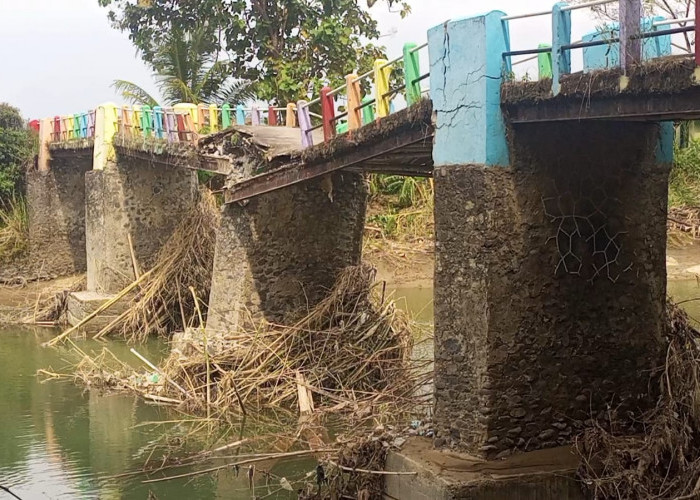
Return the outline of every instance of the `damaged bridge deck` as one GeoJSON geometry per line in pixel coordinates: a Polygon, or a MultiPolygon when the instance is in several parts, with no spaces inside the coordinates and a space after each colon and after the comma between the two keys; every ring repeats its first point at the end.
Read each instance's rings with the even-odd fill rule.
{"type": "Polygon", "coordinates": [[[265,158],[269,165],[268,170],[228,186],[225,193],[225,203],[232,203],[282,188],[339,170],[418,176],[431,176],[433,168],[432,151],[433,141],[432,104],[428,99],[354,131],[304,150],[291,146],[289,131],[296,132],[295,145],[300,142],[298,129],[286,129],[282,127],[264,127],[264,131],[240,130],[263,147],[265,158]]]}
{"type": "Polygon", "coordinates": [[[503,85],[501,93],[501,106],[509,123],[524,123],[575,120],[663,121],[700,119],[700,84],[694,60],[687,57],[671,56],[636,65],[625,75],[620,68],[598,70],[588,73],[578,73],[561,76],[561,90],[557,96],[551,96],[551,79],[532,82],[510,82],[503,85]]]}

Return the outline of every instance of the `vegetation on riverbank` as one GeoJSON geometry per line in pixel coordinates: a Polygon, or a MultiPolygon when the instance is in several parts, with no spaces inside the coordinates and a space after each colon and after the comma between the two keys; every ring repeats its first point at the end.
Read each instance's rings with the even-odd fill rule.
{"type": "Polygon", "coordinates": [[[686,147],[676,147],[674,158],[674,165],[671,171],[669,181],[669,207],[700,207],[700,141],[696,140],[691,140],[686,147]]]}
{"type": "Polygon", "coordinates": [[[4,203],[0,205],[0,262],[10,262],[26,255],[28,250],[29,228],[28,211],[26,200],[16,193],[11,195],[4,203]]]}

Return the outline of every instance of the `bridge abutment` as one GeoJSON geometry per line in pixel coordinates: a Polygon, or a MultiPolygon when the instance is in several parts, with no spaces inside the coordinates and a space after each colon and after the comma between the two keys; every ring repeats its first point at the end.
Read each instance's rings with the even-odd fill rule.
{"type": "Polygon", "coordinates": [[[586,425],[608,421],[613,412],[621,425],[630,424],[656,401],[649,375],[662,364],[666,290],[665,260],[667,183],[672,149],[667,125],[631,122],[563,122],[514,126],[507,133],[499,103],[503,66],[501,54],[509,48],[499,12],[452,22],[430,29],[431,95],[437,116],[434,145],[436,250],[435,293],[435,376],[437,444],[489,458],[508,455],[515,450],[532,450],[565,444],[586,425]]]}
{"type": "Polygon", "coordinates": [[[27,171],[27,200],[29,224],[30,260],[44,275],[67,275],[86,271],[85,226],[85,173],[92,169],[92,150],[53,151],[53,157],[50,161],[50,168],[42,170],[32,168],[27,171]]]}
{"type": "Polygon", "coordinates": [[[261,318],[277,322],[314,306],[331,288],[340,270],[360,263],[367,194],[367,188],[361,174],[335,173],[320,179],[311,180],[255,197],[248,202],[225,205],[217,238],[212,286],[210,298],[207,331],[220,334],[244,326],[250,320],[261,318]]]}
{"type": "Polygon", "coordinates": [[[91,292],[116,293],[136,278],[130,250],[129,237],[132,241],[135,258],[142,271],[148,270],[154,263],[160,249],[196,200],[197,192],[196,172],[190,170],[128,157],[117,157],[116,161],[107,162],[105,169],[88,171],[85,180],[86,194],[87,289],[91,292]]]}

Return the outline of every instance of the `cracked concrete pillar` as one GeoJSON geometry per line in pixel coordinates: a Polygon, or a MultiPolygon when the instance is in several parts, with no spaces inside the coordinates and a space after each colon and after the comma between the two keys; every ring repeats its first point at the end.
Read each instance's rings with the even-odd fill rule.
{"type": "Polygon", "coordinates": [[[436,164],[440,165],[472,163],[505,166],[509,163],[504,121],[500,109],[500,88],[504,62],[501,54],[509,49],[507,23],[501,22],[504,12],[492,11],[486,15],[450,21],[429,30],[428,35],[430,66],[430,95],[436,115],[436,130],[433,156],[436,164]]]}
{"type": "Polygon", "coordinates": [[[670,145],[668,127],[647,123],[588,122],[576,121],[511,126],[507,142],[500,102],[502,52],[509,48],[499,12],[452,22],[430,29],[431,91],[436,117],[434,156],[436,248],[435,291],[435,401],[436,444],[489,458],[565,444],[586,425],[605,422],[612,413],[631,429],[637,417],[654,403],[656,387],[648,384],[650,372],[662,364],[665,291],[665,221],[670,145]]]}
{"type": "Polygon", "coordinates": [[[360,264],[367,195],[367,190],[362,174],[342,172],[307,181],[257,196],[246,203],[226,205],[223,209],[221,222],[217,235],[213,277],[206,330],[213,334],[230,332],[262,317],[273,322],[279,322],[306,311],[324,297],[333,285],[338,274],[344,267],[360,264]]]}

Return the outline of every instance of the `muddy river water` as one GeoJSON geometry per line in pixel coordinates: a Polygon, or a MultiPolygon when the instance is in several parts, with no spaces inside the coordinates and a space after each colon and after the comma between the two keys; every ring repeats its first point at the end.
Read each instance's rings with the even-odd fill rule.
{"type": "MultiPolygon", "coordinates": [[[[0,330],[0,480],[0,484],[24,500],[97,498],[102,499],[136,499],[255,498],[296,498],[296,494],[285,494],[265,485],[265,479],[258,478],[253,492],[249,489],[248,480],[242,472],[238,477],[231,472],[152,484],[142,484],[143,476],[117,476],[140,468],[146,460],[152,441],[162,435],[151,423],[184,418],[162,407],[148,405],[132,396],[85,391],[69,381],[39,382],[36,376],[37,369],[66,370],[65,352],[42,348],[41,344],[55,333],[45,329],[12,328],[0,330]]],[[[418,319],[425,322],[432,321],[432,290],[428,288],[398,288],[394,298],[418,319]]],[[[314,461],[302,460],[277,462],[270,471],[277,475],[292,478],[302,477],[315,466],[314,461]]],[[[676,301],[700,298],[700,286],[696,280],[670,282],[668,291],[676,301]]],[[[139,348],[144,355],[155,360],[163,356],[168,346],[158,341],[139,348]]],[[[124,344],[112,343],[109,348],[122,360],[133,358],[124,344]]],[[[684,304],[691,316],[700,320],[700,301],[690,301],[684,304]]],[[[98,344],[82,343],[82,349],[98,349],[98,344]]],[[[0,489],[0,500],[12,497],[0,489]]]]}

